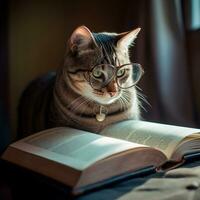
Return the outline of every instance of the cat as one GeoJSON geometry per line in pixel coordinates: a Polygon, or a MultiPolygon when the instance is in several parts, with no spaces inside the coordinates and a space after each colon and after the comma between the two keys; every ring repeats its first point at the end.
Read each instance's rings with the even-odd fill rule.
{"type": "Polygon", "coordinates": [[[129,48],[133,43],[139,33],[140,27],[129,32],[119,33],[121,34],[104,32],[100,33],[93,33],[85,26],[79,26],[74,31],[69,39],[63,65],[59,67],[56,73],[51,73],[35,80],[26,88],[21,98],[18,111],[19,124],[18,128],[19,138],[48,128],[60,126],[68,126],[97,133],[110,124],[129,119],[140,119],[140,112],[138,96],[136,89],[135,83],[132,79],[132,76],[139,80],[143,72],[140,66],[131,64],[129,56],[129,48]]]}

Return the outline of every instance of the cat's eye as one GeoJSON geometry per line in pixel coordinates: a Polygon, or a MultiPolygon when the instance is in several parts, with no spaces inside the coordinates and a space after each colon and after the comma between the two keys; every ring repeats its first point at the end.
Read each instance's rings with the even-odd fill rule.
{"type": "Polygon", "coordinates": [[[140,64],[136,63],[129,63],[116,67],[110,64],[102,64],[94,66],[89,72],[84,75],[85,77],[89,82],[92,87],[93,88],[99,90],[106,87],[114,78],[119,87],[123,89],[127,89],[132,87],[138,83],[144,72],[140,64]]]}
{"type": "Polygon", "coordinates": [[[100,78],[102,74],[102,70],[100,69],[95,69],[92,71],[92,75],[96,78],[100,78]]]}
{"type": "Polygon", "coordinates": [[[125,69],[119,69],[117,72],[117,77],[121,77],[124,76],[124,75],[126,71],[125,69]]]}

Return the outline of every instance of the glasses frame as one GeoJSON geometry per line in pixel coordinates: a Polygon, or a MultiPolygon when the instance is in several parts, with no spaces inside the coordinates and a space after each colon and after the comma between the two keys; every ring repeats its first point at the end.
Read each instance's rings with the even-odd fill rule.
{"type": "Polygon", "coordinates": [[[99,66],[107,65],[113,68],[114,70],[114,72],[111,78],[109,79],[111,80],[104,85],[100,88],[105,88],[106,85],[108,85],[115,77],[115,80],[119,88],[124,89],[128,89],[136,85],[140,80],[144,73],[144,71],[142,67],[139,63],[129,63],[121,65],[117,67],[113,66],[115,65],[109,64],[101,64],[93,66],[90,70],[86,71],[85,75],[84,73],[85,78],[89,83],[93,89],[98,89],[94,87],[91,81],[91,76],[93,75],[91,75],[94,69],[99,66]],[[117,75],[118,71],[119,70],[124,67],[129,65],[132,65],[134,68],[134,64],[135,65],[139,66],[140,72],[141,72],[139,77],[137,81],[131,86],[127,87],[121,87],[119,84],[117,79],[118,79],[117,75]],[[89,78],[87,78],[88,75],[89,78]],[[87,73],[87,76],[86,75],[87,73]]]}

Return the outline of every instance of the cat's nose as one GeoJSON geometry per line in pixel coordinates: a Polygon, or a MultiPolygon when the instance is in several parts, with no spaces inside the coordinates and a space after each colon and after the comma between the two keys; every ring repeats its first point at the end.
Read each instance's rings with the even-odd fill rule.
{"type": "Polygon", "coordinates": [[[115,96],[117,92],[117,84],[114,82],[112,82],[108,84],[107,87],[107,91],[111,97],[115,96]]]}
{"type": "Polygon", "coordinates": [[[115,96],[117,92],[109,92],[109,93],[111,97],[115,96]]]}

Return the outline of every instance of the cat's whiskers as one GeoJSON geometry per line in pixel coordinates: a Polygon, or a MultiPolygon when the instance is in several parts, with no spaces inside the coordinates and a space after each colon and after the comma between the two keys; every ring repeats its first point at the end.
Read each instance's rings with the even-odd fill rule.
{"type": "Polygon", "coordinates": [[[138,92],[137,94],[139,99],[146,103],[147,105],[151,106],[147,99],[146,99],[144,95],[138,92]]]}
{"type": "MultiPolygon", "coordinates": [[[[143,106],[142,102],[143,101],[144,102],[149,105],[150,105],[148,101],[146,100],[144,95],[138,91],[137,92],[137,97],[139,98],[138,102],[137,102],[140,107],[146,112],[147,112],[146,108],[143,106]],[[143,100],[141,101],[139,100],[143,100]]],[[[130,102],[130,96],[129,96],[127,91],[125,91],[124,96],[126,96],[127,99],[128,97],[130,102]]],[[[140,92],[142,90],[137,86],[139,88],[140,92]]]]}
{"type": "MultiPolygon", "coordinates": [[[[79,111],[79,113],[83,114],[81,113],[83,113],[82,110],[84,106],[85,108],[84,104],[88,103],[90,100],[85,98],[81,98],[80,101],[79,103],[78,101],[78,105],[76,104],[71,108],[70,109],[72,112],[77,113],[76,111],[80,110],[79,111]]],[[[84,110],[85,112],[85,109],[84,110]]]]}
{"type": "MultiPolygon", "coordinates": [[[[127,108],[127,103],[124,97],[122,95],[121,100],[123,106],[123,110],[126,110],[127,108]]],[[[128,113],[127,112],[123,112],[123,116],[128,117],[128,113]]]]}
{"type": "MultiPolygon", "coordinates": [[[[131,95],[130,97],[130,92],[124,90],[123,93],[123,95],[122,95],[125,106],[125,109],[128,109],[132,104],[131,100],[132,101],[131,95]]],[[[125,113],[128,118],[129,118],[130,114],[130,112],[127,112],[125,113]]]]}
{"type": "Polygon", "coordinates": [[[120,98],[123,104],[123,110],[125,110],[127,106],[126,105],[125,95],[123,94],[120,98]]]}
{"type": "MultiPolygon", "coordinates": [[[[88,104],[92,102],[91,100],[83,97],[82,98],[78,98],[74,100],[70,105],[73,104],[74,101],[77,102],[77,101],[81,101],[77,107],[75,104],[71,110],[70,108],[71,112],[72,112],[77,114],[76,110],[77,111],[78,109],[78,115],[81,116],[83,114],[88,107],[86,106],[84,106],[84,104],[88,104]]],[[[73,119],[71,118],[74,122],[81,126],[82,127],[84,127],[84,124],[80,123],[80,122],[77,118],[73,118],[73,119]]]]}
{"type": "Polygon", "coordinates": [[[68,103],[67,109],[73,111],[80,103],[80,102],[84,101],[84,97],[82,96],[80,96],[75,99],[69,104],[68,103]]]}
{"type": "MultiPolygon", "coordinates": [[[[92,101],[89,99],[85,98],[81,96],[77,98],[72,102],[71,103],[68,107],[73,106],[70,109],[70,110],[72,113],[76,113],[77,116],[77,112],[80,117],[85,111],[87,107],[88,108],[87,106],[84,106],[84,104],[88,104],[92,101]]],[[[80,123],[78,119],[74,118],[72,119],[71,117],[71,121],[72,120],[83,127],[84,125],[80,123]]]]}
{"type": "Polygon", "coordinates": [[[121,98],[121,96],[118,100],[120,106],[120,110],[123,111],[123,107],[121,98]]]}
{"type": "MultiPolygon", "coordinates": [[[[83,106],[81,111],[80,109],[79,115],[80,113],[80,117],[84,112],[85,114],[86,109],[88,109],[89,105],[92,101],[93,100],[88,99],[84,99],[86,100],[82,103],[85,104],[84,109],[83,106]]],[[[93,114],[92,112],[91,114],[93,114]]]]}
{"type": "MultiPolygon", "coordinates": [[[[92,128],[94,133],[98,133],[105,125],[105,124],[102,120],[102,122],[98,124],[98,127],[96,124],[90,125],[90,128],[92,128]]],[[[84,125],[86,129],[88,127],[84,124],[82,124],[76,119],[72,119],[83,128],[84,128],[84,125]]],[[[80,111],[79,112],[80,117],[82,113],[84,113],[87,108],[87,106],[84,106],[84,109],[83,109],[80,111]]],[[[89,99],[85,99],[87,100],[83,102],[86,104],[90,104],[89,103],[93,102],[93,101],[89,99]]],[[[97,105],[93,104],[93,106],[92,110],[94,110],[95,106],[97,105]]],[[[95,113],[91,113],[94,114],[95,116],[95,113]]]]}
{"type": "Polygon", "coordinates": [[[151,107],[151,105],[146,98],[146,96],[139,91],[143,91],[142,90],[139,86],[136,86],[137,91],[137,95],[139,99],[140,100],[142,101],[138,101],[138,105],[146,112],[147,112],[146,108],[143,106],[142,102],[146,103],[147,105],[151,107]]]}
{"type": "Polygon", "coordinates": [[[131,97],[129,96],[131,95],[127,93],[129,92],[124,92],[123,97],[126,99],[127,103],[130,103],[131,97]]]}
{"type": "Polygon", "coordinates": [[[124,97],[121,98],[123,105],[123,111],[126,110],[127,106],[127,103],[124,97]]]}
{"type": "Polygon", "coordinates": [[[147,104],[150,106],[151,106],[151,105],[146,98],[146,95],[145,95],[141,93],[142,91],[142,89],[138,86],[136,86],[137,92],[137,94],[140,98],[142,100],[147,104]]]}

